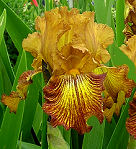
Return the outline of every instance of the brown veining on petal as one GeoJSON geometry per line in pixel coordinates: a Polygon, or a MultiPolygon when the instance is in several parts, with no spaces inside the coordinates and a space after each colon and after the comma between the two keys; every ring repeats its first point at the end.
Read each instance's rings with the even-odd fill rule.
{"type": "Polygon", "coordinates": [[[101,75],[95,75],[91,73],[89,74],[81,74],[73,76],[74,75],[53,76],[49,82],[49,85],[44,87],[44,93],[46,101],[43,106],[43,110],[48,114],[51,115],[51,123],[54,127],[58,125],[62,125],[68,130],[69,128],[73,128],[77,130],[80,134],[90,131],[91,127],[87,125],[86,121],[93,115],[97,117],[99,120],[101,124],[103,120],[102,103],[102,99],[101,94],[104,88],[103,87],[103,83],[105,76],[105,74],[101,75]]]}

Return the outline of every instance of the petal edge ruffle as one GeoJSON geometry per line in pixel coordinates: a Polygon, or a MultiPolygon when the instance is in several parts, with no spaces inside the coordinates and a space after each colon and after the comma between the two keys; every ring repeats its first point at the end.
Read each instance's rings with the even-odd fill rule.
{"type": "Polygon", "coordinates": [[[104,88],[103,87],[103,82],[106,75],[106,74],[99,75],[95,75],[91,73],[89,74],[85,74],[75,75],[77,76],[70,75],[54,76],[50,79],[49,84],[49,85],[44,87],[44,93],[46,101],[43,106],[43,110],[48,114],[51,115],[51,123],[54,127],[58,125],[63,125],[67,130],[71,128],[73,128],[77,130],[80,134],[84,134],[85,132],[89,132],[92,128],[86,124],[87,119],[93,115],[97,117],[99,119],[100,123],[102,123],[104,116],[103,117],[102,106],[102,98],[101,94],[104,88]]]}

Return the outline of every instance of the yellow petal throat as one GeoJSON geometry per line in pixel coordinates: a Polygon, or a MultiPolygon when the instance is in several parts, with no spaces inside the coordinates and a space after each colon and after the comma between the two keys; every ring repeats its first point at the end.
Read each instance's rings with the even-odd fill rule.
{"type": "Polygon", "coordinates": [[[51,115],[51,123],[54,127],[58,125],[62,125],[68,130],[69,128],[73,128],[77,130],[80,134],[82,134],[91,130],[91,126],[88,126],[86,122],[90,116],[91,117],[93,115],[97,117],[99,119],[100,123],[102,123],[104,116],[103,118],[102,105],[102,98],[101,94],[104,88],[103,87],[103,82],[106,74],[99,75],[95,75],[91,73],[89,74],[77,74],[76,76],[72,75],[68,75],[54,76],[51,79],[48,86],[45,86],[44,91],[46,101],[43,106],[43,110],[48,114],[51,115]]]}

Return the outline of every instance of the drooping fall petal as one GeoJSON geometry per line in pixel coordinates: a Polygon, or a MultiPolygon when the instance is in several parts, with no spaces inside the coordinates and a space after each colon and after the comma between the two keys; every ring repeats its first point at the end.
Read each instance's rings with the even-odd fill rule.
{"type": "Polygon", "coordinates": [[[73,128],[77,130],[80,134],[91,131],[91,127],[87,125],[86,121],[93,115],[97,117],[101,124],[103,120],[102,103],[102,98],[101,94],[104,88],[103,87],[103,82],[106,74],[99,75],[95,75],[91,73],[89,74],[85,74],[71,75],[53,76],[49,82],[49,85],[44,87],[44,93],[46,101],[43,106],[43,110],[48,114],[51,115],[51,123],[54,127],[58,125],[62,125],[68,130],[69,128],[73,128]]]}
{"type": "Polygon", "coordinates": [[[104,66],[96,68],[93,72],[97,74],[100,74],[107,73],[106,77],[104,81],[104,88],[105,86],[104,97],[103,103],[104,109],[104,114],[109,123],[110,122],[114,113],[118,116],[120,112],[120,110],[122,106],[125,102],[125,98],[128,97],[130,97],[132,90],[135,85],[134,81],[127,78],[128,71],[128,67],[125,65],[121,65],[123,66],[115,67],[108,67],[104,66]]]}
{"type": "Polygon", "coordinates": [[[14,91],[13,90],[9,96],[5,95],[2,95],[2,97],[1,102],[8,106],[10,110],[10,112],[14,112],[16,113],[18,106],[18,105],[20,101],[25,99],[26,98],[28,86],[32,83],[32,77],[38,73],[41,71],[38,71],[31,70],[24,72],[19,78],[17,87],[16,88],[16,92],[14,91]]]}
{"type": "Polygon", "coordinates": [[[14,92],[10,92],[12,93],[8,96],[6,95],[2,95],[2,99],[1,102],[9,107],[10,111],[11,112],[12,112],[16,113],[18,106],[18,105],[21,100],[21,98],[20,98],[18,93],[14,92]]]}
{"type": "Polygon", "coordinates": [[[133,99],[134,100],[130,102],[129,115],[129,117],[126,122],[126,127],[128,132],[133,136],[134,136],[135,140],[136,138],[136,92],[133,99]]]}
{"type": "Polygon", "coordinates": [[[115,67],[104,67],[106,66],[99,67],[94,70],[94,73],[99,74],[106,73],[107,71],[107,73],[104,83],[105,88],[109,95],[116,101],[118,94],[120,91],[124,91],[125,93],[125,97],[130,97],[132,90],[135,85],[134,81],[127,78],[128,72],[128,66],[126,65],[121,65],[123,66],[115,67]]]}
{"type": "Polygon", "coordinates": [[[104,85],[107,91],[113,99],[116,99],[118,94],[121,90],[125,92],[125,97],[130,97],[132,90],[135,85],[134,81],[127,78],[128,71],[128,67],[126,65],[122,65],[122,66],[115,68],[117,67],[112,67],[110,68],[109,66],[106,78],[104,82],[104,85]]]}

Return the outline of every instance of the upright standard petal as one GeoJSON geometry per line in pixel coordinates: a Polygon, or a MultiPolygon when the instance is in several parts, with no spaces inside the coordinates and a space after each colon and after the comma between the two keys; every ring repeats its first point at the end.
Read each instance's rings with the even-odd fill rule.
{"type": "Polygon", "coordinates": [[[80,37],[84,42],[88,50],[92,53],[94,53],[95,57],[94,57],[96,61],[98,61],[100,63],[105,63],[110,60],[110,55],[106,49],[108,46],[109,45],[113,43],[114,34],[112,29],[109,27],[107,25],[94,23],[93,17],[92,16],[89,22],[86,26],[84,30],[84,32],[81,32],[80,37]]]}
{"type": "Polygon", "coordinates": [[[102,123],[104,116],[103,118],[102,105],[102,98],[101,94],[104,88],[103,87],[103,82],[106,74],[99,75],[95,75],[91,73],[89,74],[85,74],[71,75],[53,76],[50,80],[48,86],[45,86],[44,91],[44,93],[46,101],[43,106],[43,109],[47,114],[51,115],[51,123],[54,127],[58,125],[62,125],[68,130],[69,128],[73,128],[77,130],[80,134],[91,131],[91,127],[87,125],[86,121],[93,115],[97,117],[100,122],[101,123],[102,123]]]}
{"type": "Polygon", "coordinates": [[[41,46],[42,48],[41,41],[42,37],[41,36],[38,32],[34,32],[33,34],[29,34],[27,38],[23,40],[22,45],[22,46],[24,49],[32,54],[33,57],[34,55],[35,59],[33,61],[32,66],[35,70],[42,69],[42,59],[43,59],[42,55],[40,51],[41,51],[41,46]]]}
{"type": "Polygon", "coordinates": [[[36,70],[39,66],[40,67],[42,59],[47,63],[49,64],[53,71],[60,71],[62,70],[62,75],[64,70],[61,67],[62,63],[63,63],[62,59],[60,55],[63,55],[62,50],[66,48],[65,47],[70,45],[72,47],[76,49],[87,51],[89,51],[93,57],[94,61],[98,63],[105,63],[110,59],[110,55],[106,49],[113,41],[114,34],[111,28],[105,25],[101,24],[94,23],[94,12],[84,12],[83,14],[79,14],[78,10],[74,8],[69,11],[67,7],[59,7],[61,8],[56,8],[50,11],[44,13],[46,14],[42,17],[38,17],[36,20],[36,28],[39,32],[29,35],[29,37],[23,41],[23,48],[27,51],[31,52],[32,54],[35,58],[33,63],[32,65],[36,70]]]}

